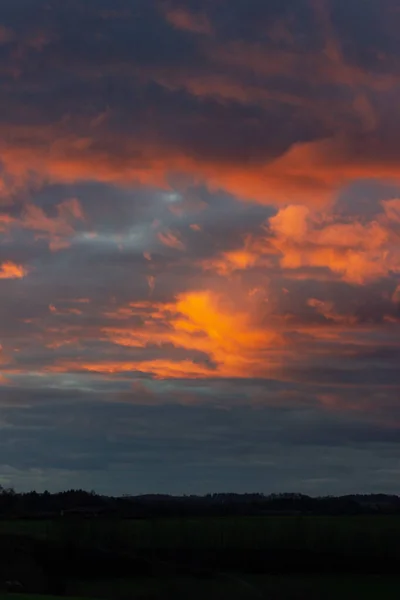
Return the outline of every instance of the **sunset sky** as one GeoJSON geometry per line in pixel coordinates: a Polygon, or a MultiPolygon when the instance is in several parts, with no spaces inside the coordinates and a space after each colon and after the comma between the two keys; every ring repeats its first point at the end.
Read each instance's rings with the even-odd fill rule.
{"type": "Polygon", "coordinates": [[[393,0],[1,0],[0,13],[0,484],[41,491],[80,487],[106,493],[304,492],[311,495],[400,491],[400,6],[393,0]]]}

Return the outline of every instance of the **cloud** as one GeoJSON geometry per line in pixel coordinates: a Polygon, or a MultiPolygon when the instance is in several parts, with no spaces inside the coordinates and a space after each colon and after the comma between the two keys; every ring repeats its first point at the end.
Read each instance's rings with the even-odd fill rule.
{"type": "Polygon", "coordinates": [[[276,216],[270,219],[269,224],[274,238],[272,242],[281,255],[280,262],[283,269],[297,269],[303,267],[326,267],[334,273],[338,273],[346,281],[360,284],[399,272],[400,266],[400,256],[397,250],[398,230],[398,200],[383,201],[384,214],[368,223],[354,221],[346,222],[334,222],[334,217],[314,215],[305,206],[291,206],[280,210],[276,216]]]}
{"type": "Polygon", "coordinates": [[[49,246],[52,251],[56,251],[68,247],[75,232],[74,226],[77,222],[86,220],[78,200],[74,198],[63,201],[55,206],[55,214],[50,216],[40,207],[34,204],[24,204],[18,216],[4,215],[0,222],[3,222],[3,232],[12,236],[16,230],[24,230],[33,233],[34,239],[37,240],[45,239],[49,242],[49,246]]]}
{"type": "Polygon", "coordinates": [[[201,264],[204,269],[214,271],[221,275],[229,275],[237,271],[249,269],[257,266],[261,266],[265,267],[272,266],[271,256],[268,256],[268,246],[261,240],[249,236],[244,242],[244,247],[241,249],[236,249],[223,252],[216,257],[204,260],[201,264]]]}
{"type": "Polygon", "coordinates": [[[173,8],[166,11],[166,19],[173,27],[187,31],[200,34],[208,34],[212,33],[212,27],[206,15],[200,13],[196,14],[182,8],[173,8]]]}
{"type": "Polygon", "coordinates": [[[390,487],[397,449],[400,300],[400,202],[398,102],[400,80],[398,35],[400,16],[394,2],[278,0],[238,0],[140,0],[131,6],[123,0],[92,0],[53,4],[40,0],[24,0],[22,10],[9,0],[0,6],[0,315],[2,436],[9,464],[1,471],[22,483],[100,485],[106,480],[120,489],[132,478],[132,465],[143,465],[137,488],[176,490],[198,473],[189,487],[207,491],[218,485],[257,487],[268,469],[265,487],[301,486],[305,490],[390,487]],[[168,456],[171,467],[167,474],[156,466],[168,456]]]}
{"type": "Polygon", "coordinates": [[[16,264],[10,261],[0,264],[0,279],[20,279],[26,276],[27,272],[25,268],[21,265],[16,264]]]}
{"type": "Polygon", "coordinates": [[[185,250],[185,244],[181,241],[177,235],[170,231],[165,232],[159,232],[157,236],[160,242],[166,246],[172,248],[183,251],[185,250]]]}
{"type": "Polygon", "coordinates": [[[120,8],[111,11],[92,4],[85,13],[75,4],[67,11],[60,7],[50,14],[40,0],[34,1],[29,23],[23,22],[9,3],[3,6],[4,32],[4,52],[0,62],[5,85],[0,126],[5,195],[14,195],[32,182],[97,180],[102,182],[164,186],[171,190],[171,178],[177,173],[208,185],[214,190],[222,188],[241,198],[263,203],[304,201],[325,202],[344,184],[364,176],[399,180],[395,117],[399,73],[394,61],[397,14],[388,0],[385,4],[389,20],[364,7],[362,12],[369,15],[364,24],[353,25],[352,13],[335,0],[327,6],[312,6],[304,1],[279,8],[258,4],[251,16],[240,1],[221,5],[170,2],[164,11],[156,2],[141,3],[136,13],[120,8]],[[366,39],[374,39],[372,54],[366,39]],[[198,34],[213,31],[212,37],[198,34]]]}
{"type": "Polygon", "coordinates": [[[75,487],[92,487],[104,493],[109,489],[104,482],[104,474],[111,478],[111,486],[115,493],[160,492],[170,480],[168,490],[172,493],[207,493],[213,490],[226,491],[233,489],[243,492],[262,488],[267,493],[278,490],[296,490],[318,495],[321,484],[318,479],[325,478],[324,490],[338,492],[390,490],[392,478],[391,469],[395,469],[398,441],[395,430],[383,424],[373,424],[369,417],[339,414],[307,407],[288,410],[268,407],[251,409],[245,406],[227,408],[222,406],[182,406],[166,403],[164,407],[118,402],[95,403],[90,395],[84,394],[74,401],[66,393],[55,409],[51,391],[44,392],[45,401],[38,401],[43,391],[38,389],[30,396],[31,406],[16,407],[15,403],[3,410],[5,425],[2,430],[1,445],[8,448],[7,465],[2,469],[3,479],[24,490],[39,485],[39,489],[64,489],[70,483],[75,487]],[[239,488],[233,486],[238,470],[243,472],[239,488]],[[133,485],[126,489],[126,482],[136,471],[133,485]],[[349,466],[349,456],[356,465],[356,476],[349,466]],[[194,468],[198,476],[195,482],[189,475],[194,468]],[[20,444],[9,443],[17,434],[20,444]],[[34,437],[36,442],[30,452],[25,451],[31,446],[34,437]],[[313,475],[309,470],[310,460],[313,464],[313,475]],[[160,468],[160,455],[164,459],[160,468]],[[91,418],[96,409],[96,419],[91,418]]]}
{"type": "Polygon", "coordinates": [[[138,370],[152,373],[157,377],[237,377],[255,375],[260,369],[265,373],[267,369],[264,363],[265,356],[279,343],[279,337],[275,332],[261,331],[254,325],[245,310],[233,305],[223,298],[211,292],[202,291],[198,292],[192,291],[177,298],[176,303],[164,305],[132,305],[131,309],[120,315],[128,319],[138,311],[147,311],[146,329],[132,329],[127,326],[116,328],[105,328],[104,333],[115,344],[134,348],[155,345],[168,349],[169,343],[175,348],[185,348],[189,356],[192,351],[203,353],[204,359],[200,362],[190,360],[175,362],[165,359],[142,361],[127,365],[128,370],[138,370]]]}
{"type": "Polygon", "coordinates": [[[263,234],[251,234],[247,236],[242,246],[203,263],[204,268],[212,269],[221,274],[227,274],[235,270],[246,270],[257,266],[272,267],[274,255],[278,257],[280,267],[288,277],[291,272],[303,269],[327,269],[333,274],[350,283],[362,284],[399,273],[400,257],[398,250],[399,224],[399,199],[382,200],[381,212],[369,221],[362,217],[345,217],[333,210],[322,212],[300,204],[285,206],[265,222],[263,234]]]}

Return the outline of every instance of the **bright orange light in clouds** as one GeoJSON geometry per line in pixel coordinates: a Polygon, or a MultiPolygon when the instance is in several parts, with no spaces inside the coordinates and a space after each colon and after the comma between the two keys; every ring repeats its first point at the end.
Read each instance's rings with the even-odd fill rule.
{"type": "Polygon", "coordinates": [[[379,213],[373,220],[365,222],[354,218],[342,219],[330,211],[320,212],[303,205],[290,205],[281,209],[264,224],[264,234],[250,236],[235,250],[222,253],[214,258],[202,262],[203,268],[228,277],[233,271],[250,269],[256,266],[267,267],[273,265],[274,255],[287,278],[307,278],[308,276],[295,271],[304,268],[326,268],[336,277],[353,284],[363,284],[387,276],[391,273],[400,273],[400,200],[394,199],[382,202],[383,212],[379,213]]]}
{"type": "MultiPolygon", "coordinates": [[[[246,163],[214,160],[206,157],[193,157],[177,149],[172,149],[167,145],[148,144],[145,149],[133,140],[123,140],[124,155],[117,156],[96,150],[91,138],[67,137],[56,129],[43,132],[34,129],[20,132],[6,129],[0,131],[4,136],[0,141],[0,149],[6,170],[22,185],[29,172],[34,172],[45,180],[68,183],[76,181],[95,180],[108,183],[149,185],[171,190],[169,178],[170,173],[181,173],[195,183],[206,183],[210,190],[225,190],[243,200],[253,200],[263,204],[283,204],[295,202],[319,206],[331,202],[337,189],[351,181],[367,177],[400,181],[400,172],[397,161],[379,160],[376,153],[372,156],[359,157],[357,148],[353,148],[351,141],[342,136],[314,142],[293,144],[287,151],[276,158],[261,158],[246,163]],[[51,146],[51,153],[45,152],[34,142],[40,138],[44,147],[51,146]],[[15,146],[5,143],[10,139],[15,140],[15,146]]],[[[109,141],[117,143],[117,139],[109,141]]]]}
{"type": "Polygon", "coordinates": [[[360,284],[387,276],[389,272],[400,272],[400,250],[398,242],[399,233],[394,230],[397,216],[398,200],[383,202],[384,213],[367,224],[356,221],[334,223],[333,215],[314,213],[305,206],[290,206],[279,211],[277,215],[269,220],[270,229],[274,236],[271,241],[280,255],[281,267],[289,270],[304,267],[325,267],[336,273],[345,281],[360,284]]]}
{"type": "MultiPolygon", "coordinates": [[[[180,295],[174,304],[143,304],[119,309],[118,313],[125,324],[118,328],[104,328],[103,332],[107,340],[119,345],[135,348],[143,348],[151,345],[160,347],[171,344],[176,348],[192,351],[202,352],[205,356],[204,363],[188,359],[175,361],[163,359],[141,360],[131,364],[126,368],[119,364],[87,365],[82,368],[108,371],[127,370],[144,370],[152,373],[157,377],[245,377],[266,372],[270,364],[272,352],[276,352],[281,343],[280,335],[273,330],[263,329],[251,319],[251,310],[235,307],[224,298],[210,291],[197,291],[180,295]],[[145,320],[145,326],[138,329],[129,328],[129,319],[135,315],[142,315],[145,320]]],[[[274,365],[278,361],[275,354],[274,365]]]]}
{"type": "Polygon", "coordinates": [[[254,266],[260,261],[260,255],[250,249],[245,247],[246,248],[225,252],[224,252],[219,256],[202,262],[202,266],[204,270],[209,270],[214,271],[221,275],[229,275],[236,270],[243,270],[254,266]]]}
{"type": "Polygon", "coordinates": [[[204,270],[214,271],[221,275],[229,276],[233,272],[237,270],[243,270],[258,266],[266,267],[271,266],[271,256],[274,250],[268,242],[262,238],[251,236],[247,236],[242,247],[234,250],[223,252],[219,255],[211,259],[206,260],[201,263],[204,270]]]}
{"type": "Polygon", "coordinates": [[[22,266],[15,263],[11,261],[7,261],[0,265],[0,279],[20,279],[24,278],[27,274],[27,269],[22,266]]]}

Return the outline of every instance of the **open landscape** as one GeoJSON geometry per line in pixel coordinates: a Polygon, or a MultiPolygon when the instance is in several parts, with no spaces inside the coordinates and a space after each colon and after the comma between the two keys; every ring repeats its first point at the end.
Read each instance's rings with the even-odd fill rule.
{"type": "MultiPolygon", "coordinates": [[[[400,591],[400,579],[398,575],[400,560],[400,515],[396,514],[321,514],[258,514],[236,515],[229,514],[239,503],[226,503],[225,515],[213,516],[159,516],[160,506],[152,500],[151,516],[138,518],[124,517],[120,514],[100,516],[93,510],[68,510],[56,516],[41,519],[40,514],[21,517],[4,515],[0,522],[0,553],[6,557],[0,565],[1,581],[19,581],[25,595],[13,594],[15,598],[30,600],[57,597],[72,598],[161,600],[165,598],[227,598],[231,599],[272,598],[279,600],[307,598],[396,598],[400,591]]],[[[122,501],[137,506],[134,498],[122,501]]],[[[265,499],[264,506],[279,501],[265,499]]],[[[190,501],[186,500],[186,512],[190,512],[190,501]]],[[[293,503],[304,503],[303,497],[293,503]]],[[[164,511],[167,501],[163,498],[164,511]]]]}
{"type": "Polygon", "coordinates": [[[399,600],[400,589],[400,0],[0,0],[0,600],[399,600]]]}

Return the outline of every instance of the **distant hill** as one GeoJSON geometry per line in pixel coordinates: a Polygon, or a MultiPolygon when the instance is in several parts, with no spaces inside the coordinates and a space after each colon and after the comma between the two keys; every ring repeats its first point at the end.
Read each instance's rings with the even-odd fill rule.
{"type": "Polygon", "coordinates": [[[387,514],[400,514],[400,499],[397,495],[375,494],[356,494],[340,496],[313,497],[297,493],[268,494],[254,493],[241,494],[229,493],[216,493],[199,496],[192,495],[174,496],[165,494],[105,496],[82,490],[68,490],[58,493],[38,493],[34,491],[27,493],[17,493],[14,489],[0,488],[0,518],[48,518],[73,516],[78,517],[99,517],[140,518],[177,516],[280,515],[300,515],[305,514],[326,515],[387,514]]]}

